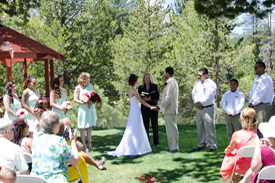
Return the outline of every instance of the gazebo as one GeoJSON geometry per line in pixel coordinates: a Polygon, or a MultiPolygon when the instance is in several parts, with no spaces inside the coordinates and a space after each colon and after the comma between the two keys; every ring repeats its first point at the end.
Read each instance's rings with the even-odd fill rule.
{"type": "MultiPolygon", "coordinates": [[[[49,78],[51,78],[51,83],[53,82],[54,74],[54,65],[53,58],[64,61],[64,56],[56,51],[45,46],[41,44],[26,36],[25,36],[14,30],[4,26],[4,25],[0,24],[0,63],[4,64],[7,68],[7,81],[12,81],[12,63],[22,62],[23,64],[24,85],[25,89],[27,87],[26,83],[27,73],[27,62],[42,61],[44,62],[45,76],[45,80],[46,98],[49,98],[50,91],[50,87],[49,78]],[[50,64],[50,75],[49,72],[49,62],[50,64]]],[[[1,106],[1,99],[0,101],[0,108],[1,106]]]]}

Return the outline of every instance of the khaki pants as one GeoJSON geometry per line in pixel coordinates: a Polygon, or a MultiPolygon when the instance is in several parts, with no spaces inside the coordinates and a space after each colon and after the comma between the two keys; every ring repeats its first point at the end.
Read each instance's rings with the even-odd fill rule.
{"type": "Polygon", "coordinates": [[[239,122],[240,114],[234,116],[230,116],[226,114],[225,117],[225,122],[227,130],[228,140],[229,144],[231,140],[231,138],[234,132],[242,129],[241,123],[239,122]]]}
{"type": "Polygon", "coordinates": [[[196,109],[196,121],[197,131],[199,143],[198,147],[205,147],[208,145],[210,148],[215,149],[217,148],[216,132],[215,125],[215,110],[214,106],[210,107],[201,109],[203,110],[196,109]]]}
{"type": "Polygon", "coordinates": [[[178,139],[178,129],[177,124],[176,115],[164,115],[165,124],[167,136],[168,144],[169,149],[170,147],[170,151],[173,150],[179,150],[178,139]]]}
{"type": "Polygon", "coordinates": [[[270,118],[270,115],[271,107],[269,103],[262,103],[256,106],[255,107],[256,114],[258,122],[258,127],[260,123],[263,122],[268,122],[270,118]]]}

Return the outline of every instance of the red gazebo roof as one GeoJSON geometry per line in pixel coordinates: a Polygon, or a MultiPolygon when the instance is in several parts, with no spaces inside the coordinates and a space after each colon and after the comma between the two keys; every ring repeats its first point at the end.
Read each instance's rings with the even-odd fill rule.
{"type": "Polygon", "coordinates": [[[16,31],[7,27],[0,25],[0,63],[2,63],[6,65],[6,59],[12,59],[12,63],[17,62],[24,62],[24,58],[28,62],[36,61],[51,60],[54,58],[64,61],[64,56],[61,54],[52,49],[45,46],[28,37],[23,35],[16,31]]]}

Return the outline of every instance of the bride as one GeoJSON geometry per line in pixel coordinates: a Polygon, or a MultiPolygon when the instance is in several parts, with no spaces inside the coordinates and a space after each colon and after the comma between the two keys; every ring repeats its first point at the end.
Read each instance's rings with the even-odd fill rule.
{"type": "Polygon", "coordinates": [[[155,107],[152,107],[143,100],[139,95],[135,87],[138,83],[138,76],[134,74],[131,74],[128,81],[131,86],[128,93],[130,102],[130,110],[126,127],[124,134],[120,143],[118,146],[115,151],[109,152],[108,153],[109,155],[118,157],[125,156],[143,155],[152,151],[150,144],[148,140],[147,134],[144,127],[140,108],[139,101],[144,105],[152,110],[155,107]]]}

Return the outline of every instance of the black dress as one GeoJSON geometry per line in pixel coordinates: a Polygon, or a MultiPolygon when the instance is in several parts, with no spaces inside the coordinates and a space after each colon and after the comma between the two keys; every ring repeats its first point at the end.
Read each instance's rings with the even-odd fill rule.
{"type": "MultiPolygon", "coordinates": [[[[151,122],[153,131],[154,145],[159,145],[158,125],[158,111],[155,111],[151,110],[147,107],[142,104],[141,107],[141,111],[143,119],[145,129],[147,133],[148,139],[149,141],[149,126],[150,120],[151,118],[151,122]]],[[[150,86],[148,92],[145,85],[143,85],[139,86],[138,90],[139,96],[140,94],[143,99],[144,95],[142,92],[146,93],[150,93],[149,94],[145,94],[146,97],[151,97],[151,101],[146,101],[149,105],[153,106],[158,104],[159,96],[158,86],[155,84],[150,84],[150,86]]]]}

